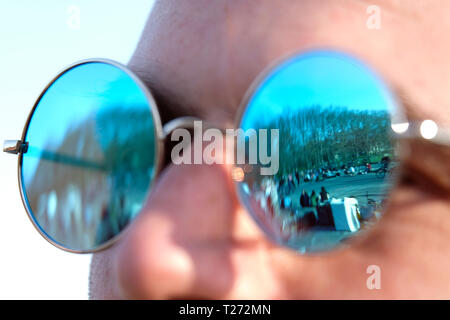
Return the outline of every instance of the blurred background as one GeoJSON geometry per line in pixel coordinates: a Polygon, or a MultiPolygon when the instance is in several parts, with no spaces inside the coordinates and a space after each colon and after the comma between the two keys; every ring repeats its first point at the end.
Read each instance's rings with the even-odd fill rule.
{"type": "MultiPolygon", "coordinates": [[[[43,89],[54,76],[68,65],[78,60],[96,57],[108,58],[126,64],[132,55],[153,5],[154,0],[135,0],[131,1],[107,0],[23,0],[11,1],[1,0],[0,8],[0,141],[7,139],[15,140],[20,139],[26,119],[35,101],[43,89]]],[[[0,153],[0,160],[0,281],[0,299],[88,299],[88,282],[90,255],[78,255],[64,252],[54,247],[41,237],[29,220],[21,201],[17,178],[17,156],[0,153]]]]}

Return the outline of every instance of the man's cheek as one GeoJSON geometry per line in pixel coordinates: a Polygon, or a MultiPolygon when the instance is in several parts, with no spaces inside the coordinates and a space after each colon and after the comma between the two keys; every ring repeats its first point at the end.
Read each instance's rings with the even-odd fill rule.
{"type": "Polygon", "coordinates": [[[117,293],[115,289],[115,283],[113,279],[113,275],[111,259],[113,249],[111,248],[99,253],[95,253],[92,257],[90,268],[89,283],[89,299],[93,299],[95,300],[99,299],[103,300],[114,299],[122,299],[117,293]]]}

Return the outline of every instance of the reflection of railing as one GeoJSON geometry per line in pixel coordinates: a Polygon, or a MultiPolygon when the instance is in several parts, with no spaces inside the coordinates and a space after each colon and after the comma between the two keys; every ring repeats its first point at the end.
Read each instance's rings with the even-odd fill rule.
{"type": "Polygon", "coordinates": [[[55,162],[67,165],[72,166],[99,171],[106,171],[106,165],[92,161],[87,160],[66,155],[45,150],[42,150],[36,147],[31,146],[27,146],[26,150],[23,153],[24,155],[32,157],[39,158],[49,161],[55,162]]]}

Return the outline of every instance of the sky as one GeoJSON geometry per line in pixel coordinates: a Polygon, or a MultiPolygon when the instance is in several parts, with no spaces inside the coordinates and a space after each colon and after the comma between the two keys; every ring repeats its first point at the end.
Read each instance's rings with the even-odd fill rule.
{"type": "MultiPolygon", "coordinates": [[[[143,111],[151,118],[150,108],[145,95],[133,79],[117,67],[104,63],[88,63],[73,68],[55,81],[42,97],[29,125],[26,140],[33,149],[40,152],[46,146],[52,146],[55,150],[60,149],[60,145],[76,128],[99,116],[102,108],[124,108],[134,106],[136,110],[143,111]],[[52,125],[41,131],[45,121],[51,121],[52,125]]],[[[33,160],[33,165],[28,166],[26,171],[24,165],[22,169],[24,178],[33,176],[38,162],[33,160]]],[[[33,157],[38,156],[34,153],[33,157]]],[[[28,151],[25,156],[29,155],[28,151]]]]}
{"type": "MultiPolygon", "coordinates": [[[[153,4],[152,0],[135,0],[131,1],[109,0],[19,0],[11,1],[1,0],[0,5],[0,140],[16,140],[20,138],[27,117],[36,99],[47,84],[60,71],[74,62],[83,59],[100,57],[114,60],[124,64],[128,62],[136,46],[153,4]]],[[[0,153],[0,273],[0,299],[86,299],[88,295],[88,270],[91,256],[66,253],[54,247],[39,235],[29,220],[21,201],[17,178],[17,156],[0,153]]]]}
{"type": "Polygon", "coordinates": [[[256,121],[268,122],[271,118],[279,116],[289,108],[293,110],[304,107],[319,106],[326,107],[333,106],[344,107],[350,110],[392,110],[396,106],[392,96],[383,83],[368,67],[352,57],[341,53],[321,50],[316,52],[311,52],[294,57],[284,62],[269,73],[267,78],[259,85],[250,101],[244,120],[246,128],[256,121]]]}

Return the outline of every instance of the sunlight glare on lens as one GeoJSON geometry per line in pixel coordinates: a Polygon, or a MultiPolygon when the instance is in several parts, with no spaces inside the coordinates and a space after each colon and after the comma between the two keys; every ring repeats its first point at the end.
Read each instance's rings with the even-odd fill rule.
{"type": "Polygon", "coordinates": [[[391,126],[392,130],[396,133],[398,134],[402,134],[406,132],[408,132],[407,131],[409,127],[409,123],[407,122],[403,122],[405,123],[393,123],[391,126]]]}
{"type": "Polygon", "coordinates": [[[428,140],[432,139],[436,137],[438,132],[438,127],[436,123],[432,120],[427,120],[423,121],[420,127],[420,131],[423,138],[428,140]]]}
{"type": "Polygon", "coordinates": [[[232,171],[232,177],[234,181],[238,182],[242,182],[244,179],[245,175],[244,170],[240,167],[234,167],[232,171]]]}

